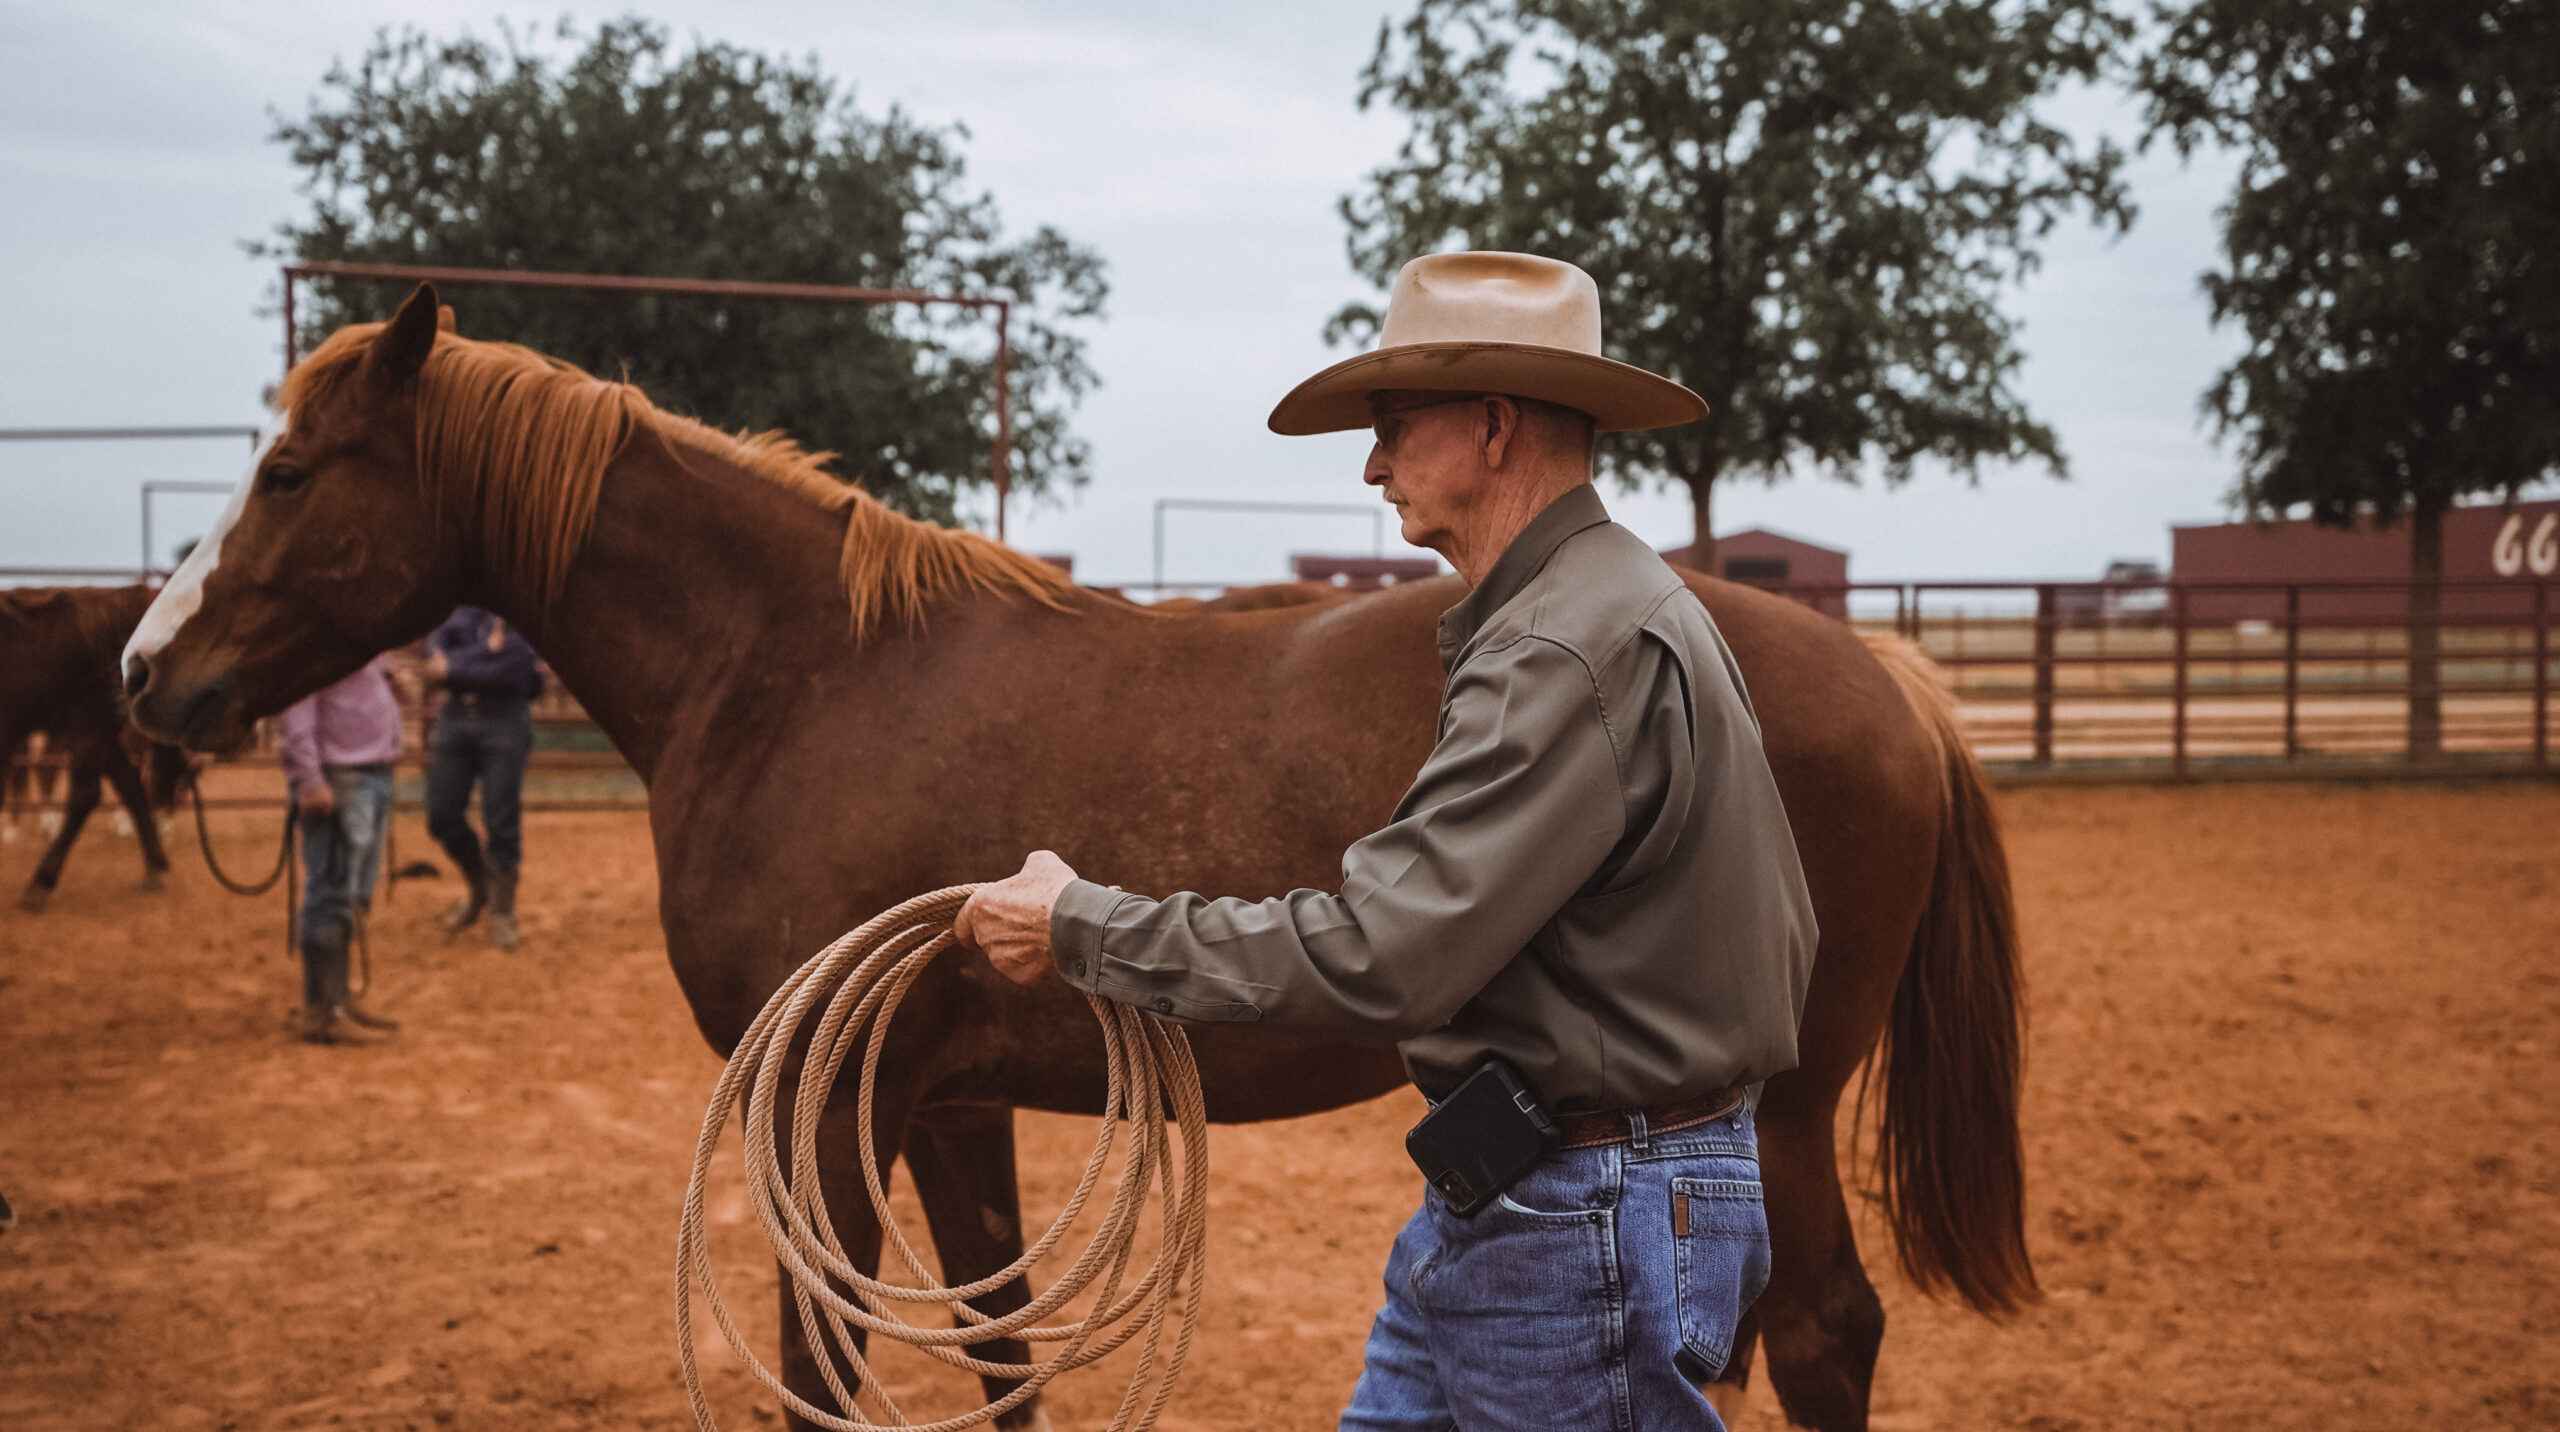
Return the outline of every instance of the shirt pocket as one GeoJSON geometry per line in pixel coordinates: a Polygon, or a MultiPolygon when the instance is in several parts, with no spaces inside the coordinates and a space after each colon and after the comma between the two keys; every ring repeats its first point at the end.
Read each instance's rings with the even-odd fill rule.
{"type": "Polygon", "coordinates": [[[1676,1178],[1672,1181],[1675,1258],[1675,1291],[1682,1348],[1678,1359],[1682,1373],[1701,1385],[1720,1376],[1730,1358],[1741,1317],[1765,1288],[1771,1264],[1762,1187],[1756,1180],[1676,1178]]]}

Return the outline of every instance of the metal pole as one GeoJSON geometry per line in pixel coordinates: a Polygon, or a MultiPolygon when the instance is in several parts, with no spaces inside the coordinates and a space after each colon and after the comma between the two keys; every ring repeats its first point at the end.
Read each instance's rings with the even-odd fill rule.
{"type": "Polygon", "coordinates": [[[996,537],[999,542],[1006,540],[1009,488],[1011,426],[1009,396],[1009,302],[998,301],[995,306],[998,344],[994,362],[996,437],[991,467],[996,491],[996,537]]]}
{"type": "Polygon", "coordinates": [[[2289,761],[2300,753],[2298,734],[2298,694],[2300,588],[2298,584],[2287,586],[2284,683],[2284,755],[2289,761]]]}
{"type": "Polygon", "coordinates": [[[2042,585],[2037,588],[2033,683],[2034,717],[2034,761],[2049,765],[2053,758],[2053,720],[2056,593],[2053,585],[2042,585]]]}
{"type": "Polygon", "coordinates": [[[2174,633],[2173,714],[2173,775],[2182,781],[2188,774],[2188,610],[2186,587],[2180,583],[2172,588],[2172,602],[2174,633]]]}

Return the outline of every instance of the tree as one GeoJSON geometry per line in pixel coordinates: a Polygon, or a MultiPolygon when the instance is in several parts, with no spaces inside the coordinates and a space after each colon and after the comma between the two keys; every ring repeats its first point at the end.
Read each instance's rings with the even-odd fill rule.
{"type": "MultiPolygon", "coordinates": [[[[2038,115],[2038,104],[2066,82],[2097,77],[2126,33],[2099,0],[1987,5],[1974,0],[1422,0],[1409,20],[1382,28],[1359,95],[1363,107],[1383,99],[1414,122],[1395,159],[1341,204],[1353,267],[1382,287],[1405,260],[1449,246],[1530,251],[1580,264],[1600,283],[1612,355],[1685,382],[1713,408],[1704,423],[1604,442],[1602,466],[1632,486],[1650,478],[1685,484],[1693,499],[1696,565],[1712,570],[1711,489],[1729,471],[1776,481],[1800,458],[1853,482],[1872,459],[1893,484],[1932,458],[1972,477],[1983,462],[2036,459],[2063,473],[2060,444],[2010,388],[2020,357],[1998,291],[2036,265],[2038,241],[2076,205],[2120,227],[2131,220],[2112,143],[2086,148],[2038,115]]],[[[1355,304],[1328,325],[1329,339],[1375,327],[1375,311],[1355,304]]]]}
{"type": "Polygon", "coordinates": [[[2139,71],[2152,126],[2186,154],[2208,142],[2237,148],[2244,166],[2223,218],[2224,266],[2204,278],[2215,321],[2237,320],[2249,346],[2206,392],[2204,408],[2240,444],[2242,468],[2234,499],[2252,512],[2281,514],[2300,506],[2328,525],[2409,518],[2412,538],[2409,686],[2411,756],[2431,757],[2441,749],[2438,625],[2443,513],[2461,495],[2516,491],[2560,466],[2560,7],[2543,0],[2207,0],[2159,13],[2166,35],[2139,71]]]}
{"type": "MultiPolygon", "coordinates": [[[[711,42],[678,53],[661,27],[627,17],[582,36],[565,20],[554,33],[563,57],[510,30],[499,43],[383,31],[355,65],[334,64],[301,120],[277,117],[273,138],[289,147],[313,211],[252,251],[311,260],[352,260],[916,288],[1012,297],[1012,482],[1033,492],[1083,482],[1088,456],[1066,415],[1096,381],[1069,321],[1098,317],[1107,291],[1101,259],[1049,228],[1007,245],[992,200],[968,188],[958,144],[966,132],[921,126],[895,109],[873,120],[810,59],[794,62],[711,42]]],[[[601,374],[626,373],[666,406],[726,427],[784,428],[900,509],[949,523],[960,491],[990,476],[992,340],[984,318],[953,309],[858,308],[518,289],[472,289],[460,304],[465,334],[521,341],[601,374]]],[[[388,284],[318,282],[310,332],[388,315],[405,294],[388,284]]]]}

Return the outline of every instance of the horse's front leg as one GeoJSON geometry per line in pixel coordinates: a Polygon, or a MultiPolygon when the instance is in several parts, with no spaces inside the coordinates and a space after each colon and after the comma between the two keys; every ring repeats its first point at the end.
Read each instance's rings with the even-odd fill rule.
{"type": "MultiPolygon", "coordinates": [[[[1023,1251],[1012,1109],[992,1106],[944,1105],[920,1110],[911,1124],[905,1152],[928,1220],[946,1284],[957,1286],[979,1280],[1010,1265],[1023,1251]]],[[[993,1317],[1015,1312],[1029,1302],[1033,1291],[1026,1277],[970,1300],[970,1306],[993,1317]]],[[[997,1426],[1010,1432],[1047,1432],[1050,1424],[1038,1395],[997,1418],[997,1426]]],[[[972,1348],[974,1355],[996,1362],[1028,1360],[1026,1343],[1005,1338],[972,1348]]],[[[988,1400],[998,1400],[1019,1385],[1008,1379],[982,1378],[988,1400]]]]}
{"type": "MultiPolygon", "coordinates": [[[[862,1171],[856,1108],[850,1070],[819,1122],[817,1159],[821,1186],[833,1231],[848,1260],[867,1277],[878,1273],[883,1243],[880,1215],[872,1207],[862,1171]]],[[[786,1388],[816,1407],[844,1412],[821,1369],[818,1347],[823,1328],[805,1327],[790,1275],[786,1269],[780,1274],[781,1370],[786,1388]]],[[[916,1092],[911,1081],[892,1082],[885,1068],[874,1098],[874,1139],[883,1186],[904,1142],[916,1092]]],[[[827,1346],[836,1376],[848,1392],[860,1392],[860,1378],[838,1348],[827,1346]]],[[[786,1424],[795,1432],[820,1432],[819,1427],[786,1408],[786,1424]]],[[[856,1353],[867,1349],[867,1334],[853,1327],[851,1340],[856,1353]]],[[[778,1128],[777,1135],[787,1151],[789,1131],[778,1128]]],[[[822,1321],[826,1311],[812,1304],[812,1312],[822,1321]]]]}

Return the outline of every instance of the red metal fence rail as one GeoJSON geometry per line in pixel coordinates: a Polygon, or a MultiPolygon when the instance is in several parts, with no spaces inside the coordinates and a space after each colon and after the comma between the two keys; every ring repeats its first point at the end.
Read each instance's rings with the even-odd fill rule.
{"type": "MultiPolygon", "coordinates": [[[[2440,630],[2443,749],[2412,760],[2407,719],[2408,585],[2394,582],[2147,584],[1992,582],[1772,584],[1769,589],[1824,610],[1845,611],[1852,626],[1914,640],[1948,672],[1969,743],[2004,778],[2217,779],[2280,775],[2507,774],[2552,772],[2553,581],[2444,582],[2440,630]]],[[[555,687],[536,711],[541,736],[531,762],[528,804],[555,809],[636,804],[641,787],[574,701],[555,687]]],[[[218,765],[221,804],[272,805],[283,793],[270,750],[218,765]]],[[[0,569],[0,585],[16,579],[133,580],[130,570],[0,569]]],[[[412,750],[423,750],[424,712],[411,710],[412,750]]]]}
{"type": "Polygon", "coordinates": [[[2410,584],[2392,581],[2152,583],[1966,582],[1767,584],[1768,589],[1821,609],[1847,610],[1851,624],[1912,639],[1949,671],[1974,748],[2004,774],[2249,775],[2284,769],[2384,774],[2385,759],[2434,774],[2550,769],[2551,624],[2556,613],[2549,581],[2507,579],[2440,583],[2442,749],[2414,752],[2407,718],[2410,584]]]}

